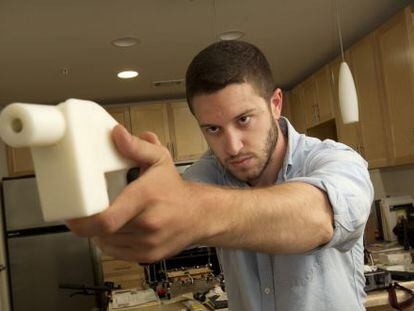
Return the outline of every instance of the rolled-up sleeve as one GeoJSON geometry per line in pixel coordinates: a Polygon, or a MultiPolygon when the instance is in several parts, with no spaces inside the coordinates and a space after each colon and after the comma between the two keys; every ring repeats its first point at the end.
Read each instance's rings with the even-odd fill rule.
{"type": "Polygon", "coordinates": [[[318,145],[318,147],[311,151],[306,158],[301,176],[290,179],[287,182],[304,182],[313,185],[326,192],[333,210],[334,220],[334,233],[332,238],[329,242],[318,249],[322,249],[332,247],[344,252],[350,250],[364,232],[365,225],[369,216],[374,194],[373,187],[370,179],[366,161],[357,153],[345,145],[328,140],[318,145]]]}

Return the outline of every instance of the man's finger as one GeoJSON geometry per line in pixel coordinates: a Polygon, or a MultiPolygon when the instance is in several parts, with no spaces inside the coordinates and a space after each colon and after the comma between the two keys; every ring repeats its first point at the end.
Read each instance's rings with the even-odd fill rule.
{"type": "MultiPolygon", "coordinates": [[[[139,166],[146,165],[150,166],[157,163],[163,159],[166,155],[165,151],[160,145],[132,136],[122,125],[118,125],[114,127],[112,134],[113,139],[116,146],[121,155],[136,162],[139,166]]],[[[155,141],[159,141],[155,134],[153,135],[149,134],[145,134],[145,137],[151,137],[148,139],[155,141]]]]}
{"type": "Polygon", "coordinates": [[[149,142],[157,145],[161,145],[161,143],[158,138],[158,137],[155,133],[147,131],[145,131],[138,135],[139,138],[145,140],[149,142]]]}
{"type": "Polygon", "coordinates": [[[67,220],[66,223],[69,228],[75,233],[81,236],[91,237],[94,236],[103,236],[114,233],[124,226],[125,224],[138,215],[143,207],[139,202],[143,202],[144,200],[140,194],[139,188],[135,187],[131,184],[130,184],[119,194],[108,208],[102,212],[96,215],[75,219],[67,220]]]}

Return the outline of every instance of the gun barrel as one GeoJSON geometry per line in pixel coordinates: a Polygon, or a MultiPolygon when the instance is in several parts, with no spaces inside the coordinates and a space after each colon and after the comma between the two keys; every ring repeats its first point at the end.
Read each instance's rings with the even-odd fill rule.
{"type": "Polygon", "coordinates": [[[58,142],[64,135],[66,127],[66,122],[62,113],[57,107],[53,106],[33,104],[13,103],[4,108],[0,115],[0,137],[9,145],[13,147],[34,147],[52,145],[58,142]]]}

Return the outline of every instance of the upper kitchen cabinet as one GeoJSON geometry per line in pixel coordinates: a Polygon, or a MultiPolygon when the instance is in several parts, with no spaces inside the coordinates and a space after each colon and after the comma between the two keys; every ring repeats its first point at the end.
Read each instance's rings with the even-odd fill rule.
{"type": "Polygon", "coordinates": [[[149,103],[145,104],[135,104],[130,106],[131,124],[131,133],[136,136],[145,131],[150,131],[156,134],[161,143],[162,144],[170,149],[171,140],[170,139],[168,123],[168,116],[167,107],[165,103],[149,103]]]}
{"type": "Polygon", "coordinates": [[[198,123],[192,114],[188,107],[187,102],[172,102],[168,104],[170,125],[170,131],[173,143],[171,144],[173,156],[176,162],[177,161],[197,160],[207,149],[207,145],[198,123]]]}
{"type": "Polygon", "coordinates": [[[302,91],[301,88],[302,88],[301,84],[293,89],[289,92],[288,102],[290,113],[290,121],[296,130],[300,133],[306,133],[306,121],[304,105],[302,101],[301,100],[300,95],[302,91]]]}
{"type": "Polygon", "coordinates": [[[6,146],[7,153],[8,167],[10,177],[26,175],[34,173],[34,167],[30,149],[29,147],[19,148],[14,148],[6,146]]]}
{"type": "Polygon", "coordinates": [[[282,97],[282,108],[281,115],[285,117],[290,120],[291,120],[291,116],[290,99],[290,92],[286,91],[284,91],[282,97]]]}
{"type": "Polygon", "coordinates": [[[130,109],[129,105],[125,106],[121,106],[117,105],[118,106],[112,106],[104,107],[107,111],[116,121],[122,125],[130,132],[131,132],[131,122],[130,109]]]}
{"type": "Polygon", "coordinates": [[[314,126],[319,123],[319,119],[317,103],[317,93],[316,84],[313,75],[300,84],[299,88],[297,89],[299,97],[299,102],[300,100],[303,110],[304,108],[305,120],[305,128],[309,128],[314,126]]]}
{"type": "Polygon", "coordinates": [[[188,161],[198,159],[207,149],[207,145],[202,134],[197,122],[191,113],[185,101],[178,102],[162,102],[130,105],[131,129],[132,134],[136,136],[145,131],[150,131],[155,133],[158,137],[161,143],[169,149],[173,157],[174,161],[188,161]]]}
{"type": "Polygon", "coordinates": [[[333,109],[333,96],[332,87],[331,74],[328,66],[324,66],[318,71],[313,75],[315,83],[316,89],[316,105],[318,120],[318,124],[323,123],[334,118],[333,109]]]}
{"type": "Polygon", "coordinates": [[[392,158],[393,164],[402,164],[414,162],[414,76],[414,65],[413,32],[412,9],[410,6],[396,15],[383,25],[376,30],[375,34],[379,50],[379,61],[383,84],[384,96],[386,103],[386,121],[384,125],[390,128],[390,133],[392,158]]]}
{"type": "Polygon", "coordinates": [[[331,79],[330,71],[328,66],[324,66],[314,74],[301,83],[300,99],[303,103],[305,109],[306,123],[306,128],[311,128],[334,118],[333,109],[333,97],[331,79]]]}
{"type": "Polygon", "coordinates": [[[360,142],[358,151],[363,155],[368,162],[370,168],[384,167],[389,164],[388,145],[388,132],[385,126],[385,122],[384,103],[381,95],[380,78],[378,71],[378,55],[374,36],[370,34],[351,47],[349,51],[350,65],[353,75],[357,91],[359,106],[359,116],[360,120],[359,124],[360,142]]]}

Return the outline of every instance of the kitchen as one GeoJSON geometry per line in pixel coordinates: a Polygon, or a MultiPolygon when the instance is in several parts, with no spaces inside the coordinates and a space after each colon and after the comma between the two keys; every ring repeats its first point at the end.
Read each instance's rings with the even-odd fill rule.
{"type": "MultiPolygon", "coordinates": [[[[103,104],[112,115],[135,134],[148,129],[155,131],[173,154],[177,162],[191,161],[202,153],[206,146],[201,136],[187,133],[197,133],[197,127],[185,107],[183,77],[187,63],[195,53],[227,30],[243,31],[241,39],[255,43],[262,48],[271,61],[277,84],[287,90],[286,113],[297,128],[316,136],[336,137],[372,158],[371,173],[375,188],[375,198],[414,194],[412,183],[414,177],[413,158],[408,155],[412,138],[400,142],[397,135],[383,128],[362,123],[357,128],[339,123],[333,97],[336,92],[331,89],[331,111],[326,115],[314,112],[321,108],[317,99],[312,103],[300,101],[302,97],[317,98],[324,80],[334,69],[335,57],[340,53],[333,1],[321,1],[317,3],[273,4],[269,1],[263,2],[261,10],[253,1],[163,1],[125,2],[114,6],[113,2],[61,5],[46,1],[34,4],[24,2],[4,3],[0,15],[4,27],[0,32],[5,43],[0,86],[0,105],[16,101],[49,104],[56,104],[70,97],[90,99],[103,104]],[[138,78],[123,81],[115,77],[117,69],[138,69],[138,78]],[[132,47],[117,47],[111,41],[122,37],[135,37],[137,42],[132,47]],[[307,114],[298,116],[295,111],[302,103],[307,114]],[[374,140],[367,134],[373,131],[378,135],[374,140]],[[269,32],[268,27],[284,30],[269,32]]],[[[358,72],[358,54],[369,53],[373,39],[369,35],[393,15],[411,3],[410,1],[389,1],[341,2],[341,17],[346,54],[357,76],[356,83],[362,83],[363,72],[358,72]],[[367,35],[360,50],[351,49],[367,35]]],[[[0,175],[4,177],[31,173],[31,164],[27,151],[9,150],[1,143],[0,162],[0,175]]],[[[381,98],[404,101],[404,97],[380,93],[383,89],[392,92],[392,88],[388,89],[379,87],[383,81],[379,78],[374,86],[378,91],[376,99],[372,94],[362,94],[372,101],[381,100],[380,110],[393,118],[399,110],[387,106],[381,98]]],[[[411,125],[406,123],[413,116],[405,112],[403,122],[393,122],[403,130],[411,125]]],[[[376,73],[389,69],[385,64],[376,73]]],[[[380,53],[388,51],[384,40],[384,49],[380,53]]],[[[390,124],[384,121],[378,124],[390,124]]],[[[389,44],[396,44],[390,39],[389,44]]]]}

